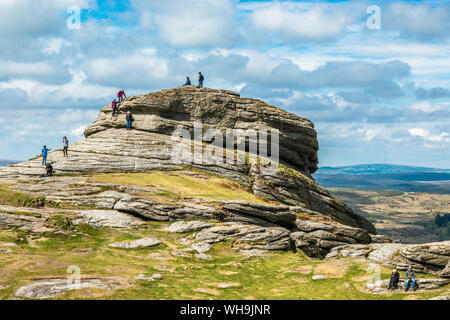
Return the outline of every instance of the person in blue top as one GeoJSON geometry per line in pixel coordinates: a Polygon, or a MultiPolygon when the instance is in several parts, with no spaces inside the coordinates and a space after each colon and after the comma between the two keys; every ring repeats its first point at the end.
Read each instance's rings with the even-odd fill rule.
{"type": "Polygon", "coordinates": [[[48,151],[49,151],[46,146],[47,145],[44,145],[42,151],[42,165],[46,165],[47,163],[47,159],[48,151]]]}

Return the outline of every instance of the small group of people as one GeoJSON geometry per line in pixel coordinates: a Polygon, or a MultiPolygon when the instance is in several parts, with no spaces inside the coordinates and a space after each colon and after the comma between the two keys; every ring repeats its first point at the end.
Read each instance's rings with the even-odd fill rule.
{"type": "MultiPolygon", "coordinates": [[[[125,90],[121,89],[123,90],[119,90],[117,94],[117,99],[114,99],[112,102],[111,106],[113,110],[112,115],[114,117],[118,111],[119,105],[123,100],[127,98],[126,93],[125,95],[125,90]]],[[[132,124],[134,120],[133,115],[132,117],[131,111],[127,111],[126,117],[127,125],[127,130],[131,130],[132,128],[132,124]]]]}
{"type": "MultiPolygon", "coordinates": [[[[407,291],[411,288],[415,291],[417,288],[416,284],[415,273],[411,266],[409,266],[408,269],[405,274],[405,291],[407,291]]],[[[390,281],[389,284],[389,290],[397,289],[398,288],[398,284],[400,280],[400,276],[399,272],[395,269],[394,269],[391,275],[390,281]]]]}
{"type": "MultiPolygon", "coordinates": [[[[198,87],[203,87],[204,76],[203,75],[200,71],[199,74],[198,83],[198,87]]],[[[187,78],[186,76],[186,83],[182,86],[188,86],[192,85],[191,82],[189,75],[187,78]]]]}
{"type": "Polygon", "coordinates": [[[119,104],[125,99],[123,98],[127,98],[127,97],[124,90],[122,89],[123,90],[119,90],[117,94],[117,99],[114,99],[111,104],[113,111],[112,115],[115,116],[115,115],[118,110],[119,104]]]}
{"type": "MultiPolygon", "coordinates": [[[[51,176],[53,173],[53,167],[51,163],[47,163],[48,151],[49,153],[50,149],[49,150],[45,144],[41,152],[42,158],[42,163],[45,167],[47,176],[51,176]]],[[[62,140],[63,145],[62,149],[63,153],[63,157],[67,158],[68,156],[68,151],[69,141],[68,139],[65,135],[62,140]]]]}

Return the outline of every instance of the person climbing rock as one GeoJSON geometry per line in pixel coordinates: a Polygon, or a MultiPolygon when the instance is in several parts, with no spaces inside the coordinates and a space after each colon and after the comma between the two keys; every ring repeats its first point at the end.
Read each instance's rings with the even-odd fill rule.
{"type": "Polygon", "coordinates": [[[191,82],[189,77],[186,77],[186,83],[182,86],[186,86],[191,85],[191,82]]]}
{"type": "Polygon", "coordinates": [[[46,165],[47,163],[47,157],[49,149],[47,149],[46,145],[44,145],[42,151],[42,165],[46,165]]]}
{"type": "Polygon", "coordinates": [[[64,136],[63,139],[63,157],[68,157],[68,148],[69,142],[66,136],[64,136]]]}
{"type": "Polygon", "coordinates": [[[128,130],[132,129],[132,123],[134,120],[132,115],[130,111],[128,111],[126,116],[127,124],[127,130],[128,130]]]}
{"type": "Polygon", "coordinates": [[[124,90],[123,89],[119,91],[118,94],[119,104],[124,98],[128,98],[127,97],[124,90]]]}
{"type": "Polygon", "coordinates": [[[408,291],[410,286],[409,286],[412,282],[412,287],[414,291],[416,290],[416,286],[415,273],[411,266],[409,266],[407,272],[406,270],[405,278],[406,276],[405,283],[405,291],[408,291]]]}
{"type": "Polygon", "coordinates": [[[199,87],[203,87],[204,76],[203,75],[200,71],[199,73],[199,87]]]}
{"type": "Polygon", "coordinates": [[[396,289],[398,288],[398,284],[400,279],[400,275],[399,273],[395,268],[392,272],[391,276],[388,290],[396,289]]]}
{"type": "Polygon", "coordinates": [[[116,99],[115,98],[112,102],[111,106],[113,111],[112,114],[112,116],[115,116],[117,110],[118,104],[116,99]]]}
{"type": "Polygon", "coordinates": [[[46,164],[46,172],[47,176],[52,176],[53,174],[53,165],[52,167],[51,163],[47,163],[49,164],[46,164]]]}

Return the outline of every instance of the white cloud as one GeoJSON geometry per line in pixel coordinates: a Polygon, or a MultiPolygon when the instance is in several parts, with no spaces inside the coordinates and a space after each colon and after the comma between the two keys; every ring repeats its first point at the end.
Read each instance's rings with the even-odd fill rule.
{"type": "Polygon", "coordinates": [[[237,33],[234,21],[235,9],[233,1],[229,0],[176,0],[161,2],[160,0],[154,1],[149,1],[135,0],[134,5],[141,11],[141,26],[145,29],[149,29],[153,23],[157,26],[157,29],[162,40],[174,46],[208,46],[213,45],[228,46],[235,42],[237,38],[237,33]]]}
{"type": "Polygon", "coordinates": [[[77,136],[79,137],[83,135],[86,128],[86,126],[81,126],[77,128],[76,128],[71,131],[72,134],[77,136]]]}
{"type": "Polygon", "coordinates": [[[302,4],[285,2],[281,3],[277,2],[268,6],[255,9],[251,15],[251,19],[255,28],[260,30],[272,32],[280,35],[285,40],[291,40],[295,41],[304,40],[311,40],[315,41],[330,40],[334,39],[344,32],[346,27],[355,20],[353,15],[355,11],[349,10],[335,6],[332,8],[326,5],[316,4],[313,6],[302,4]]]}
{"type": "Polygon", "coordinates": [[[446,138],[449,136],[447,132],[443,132],[438,135],[433,135],[427,130],[420,128],[412,128],[407,131],[413,136],[417,136],[422,138],[425,140],[432,142],[441,142],[450,143],[450,138],[446,138]]]}
{"type": "Polygon", "coordinates": [[[428,101],[421,101],[411,106],[411,109],[414,110],[421,111],[425,113],[430,113],[441,110],[445,110],[446,108],[436,104],[432,104],[428,101]]]}

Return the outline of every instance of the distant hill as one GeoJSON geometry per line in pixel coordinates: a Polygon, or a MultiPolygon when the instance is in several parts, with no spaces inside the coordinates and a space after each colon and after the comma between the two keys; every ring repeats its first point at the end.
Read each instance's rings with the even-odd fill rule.
{"type": "Polygon", "coordinates": [[[425,172],[443,172],[450,173],[450,169],[441,169],[425,167],[409,166],[404,165],[382,164],[362,164],[358,165],[335,167],[327,167],[329,166],[320,167],[316,172],[316,174],[339,175],[349,175],[372,174],[393,174],[402,173],[425,172]]]}
{"type": "Polygon", "coordinates": [[[0,166],[4,166],[13,164],[18,163],[21,161],[7,160],[0,159],[0,166]]]}
{"type": "Polygon", "coordinates": [[[423,167],[407,166],[384,164],[371,164],[369,165],[360,165],[340,167],[322,167],[313,175],[318,183],[328,188],[343,188],[357,190],[389,190],[409,192],[417,192],[440,193],[446,194],[450,193],[450,170],[423,167]]]}

